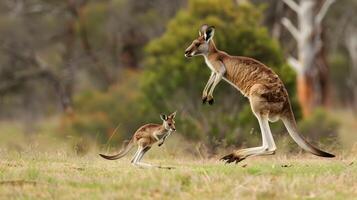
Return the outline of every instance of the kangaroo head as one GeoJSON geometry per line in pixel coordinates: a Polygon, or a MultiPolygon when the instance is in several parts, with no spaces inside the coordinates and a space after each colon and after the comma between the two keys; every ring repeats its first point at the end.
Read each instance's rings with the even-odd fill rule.
{"type": "Polygon", "coordinates": [[[185,51],[185,57],[190,57],[200,55],[206,55],[208,54],[210,49],[209,47],[209,43],[212,38],[213,38],[215,29],[213,26],[203,25],[202,25],[199,31],[199,35],[191,44],[185,51]]]}
{"type": "Polygon", "coordinates": [[[175,112],[169,115],[168,116],[164,114],[160,115],[160,117],[163,121],[163,125],[166,130],[171,131],[176,131],[174,117],[175,119],[176,114],[176,110],[175,112]]]}

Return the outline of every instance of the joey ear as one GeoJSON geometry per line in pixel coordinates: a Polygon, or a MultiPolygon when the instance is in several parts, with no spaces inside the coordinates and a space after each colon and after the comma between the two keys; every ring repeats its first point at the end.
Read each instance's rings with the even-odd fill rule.
{"type": "Polygon", "coordinates": [[[176,115],[177,111],[173,112],[173,113],[169,115],[169,118],[174,119],[176,115]]]}
{"type": "Polygon", "coordinates": [[[214,26],[211,26],[207,28],[204,34],[204,38],[206,42],[207,42],[213,38],[215,30],[214,26]]]}
{"type": "Polygon", "coordinates": [[[160,117],[163,121],[166,121],[168,119],[166,115],[165,114],[161,114],[160,117]]]}

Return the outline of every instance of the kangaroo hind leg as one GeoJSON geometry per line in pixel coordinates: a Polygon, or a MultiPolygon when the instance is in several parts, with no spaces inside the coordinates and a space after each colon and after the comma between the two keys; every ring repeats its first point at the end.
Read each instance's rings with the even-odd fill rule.
{"type": "Polygon", "coordinates": [[[241,149],[234,152],[223,157],[222,158],[221,160],[223,160],[227,163],[235,162],[237,163],[241,161],[250,156],[263,155],[270,155],[275,153],[276,147],[271,131],[269,125],[268,118],[269,117],[258,114],[256,116],[258,120],[261,131],[262,137],[262,145],[258,147],[249,148],[245,149],[241,149]]]}

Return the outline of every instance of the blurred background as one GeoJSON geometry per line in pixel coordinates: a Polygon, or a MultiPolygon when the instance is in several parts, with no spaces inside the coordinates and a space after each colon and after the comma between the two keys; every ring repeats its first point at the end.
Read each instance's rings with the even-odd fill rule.
{"type": "MultiPolygon", "coordinates": [[[[201,104],[201,93],[210,73],[201,56],[189,60],[184,57],[184,49],[197,37],[199,27],[204,23],[216,26],[215,41],[218,48],[231,54],[251,57],[261,61],[278,73],[288,89],[300,130],[305,137],[327,150],[349,153],[357,150],[357,15],[357,1],[353,0],[187,0],[25,0],[0,0],[0,150],[21,152],[35,149],[48,151],[63,147],[75,154],[84,155],[88,152],[120,147],[122,141],[129,138],[140,125],[151,122],[161,123],[159,114],[177,111],[177,131],[169,141],[168,149],[181,149],[192,154],[198,153],[208,157],[215,154],[223,148],[260,146],[261,135],[257,121],[251,112],[247,99],[225,82],[221,82],[215,90],[215,104],[211,106],[201,104]]],[[[297,153],[301,151],[290,139],[281,122],[270,125],[281,152],[297,153]]]]}

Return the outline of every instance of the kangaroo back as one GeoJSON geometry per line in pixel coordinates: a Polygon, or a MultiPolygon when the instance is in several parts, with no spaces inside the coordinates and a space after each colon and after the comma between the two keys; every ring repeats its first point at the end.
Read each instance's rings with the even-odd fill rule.
{"type": "Polygon", "coordinates": [[[101,157],[109,160],[115,160],[123,157],[132,149],[133,145],[133,139],[131,139],[125,146],[124,144],[124,148],[117,154],[109,156],[110,155],[99,154],[101,157]]]}
{"type": "Polygon", "coordinates": [[[321,150],[307,142],[305,138],[301,135],[299,134],[294,116],[290,105],[289,104],[289,109],[284,116],[281,117],[282,120],[290,135],[293,139],[300,147],[309,152],[315,155],[323,157],[335,157],[335,155],[331,154],[321,150]]]}

